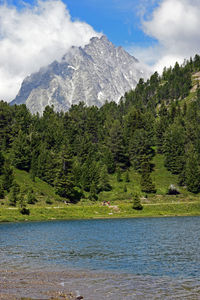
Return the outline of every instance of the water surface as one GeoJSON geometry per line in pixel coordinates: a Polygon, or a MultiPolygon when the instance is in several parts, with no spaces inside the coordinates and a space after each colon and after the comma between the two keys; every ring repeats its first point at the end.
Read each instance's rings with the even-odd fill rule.
{"type": "MultiPolygon", "coordinates": [[[[58,271],[72,270],[82,272],[87,275],[81,277],[78,284],[80,288],[82,282],[87,279],[87,286],[95,287],[94,278],[98,278],[96,290],[104,290],[109,288],[109,293],[114,295],[116,299],[139,299],[140,294],[136,293],[137,288],[144,293],[141,297],[145,298],[144,285],[146,281],[146,286],[154,289],[153,294],[158,296],[167,287],[166,298],[171,288],[176,295],[184,295],[190,299],[198,299],[200,274],[200,217],[176,217],[174,218],[154,218],[97,220],[63,221],[0,224],[0,269],[31,270],[54,269],[58,271]],[[134,297],[133,286],[136,292],[134,297]],[[172,288],[172,280],[174,285],[172,288]]],[[[60,284],[65,286],[65,280],[61,280],[60,284]]]]}

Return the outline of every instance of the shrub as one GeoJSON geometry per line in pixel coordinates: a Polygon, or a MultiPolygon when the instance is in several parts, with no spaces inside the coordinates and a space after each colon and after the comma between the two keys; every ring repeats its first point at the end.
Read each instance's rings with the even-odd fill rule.
{"type": "Polygon", "coordinates": [[[168,189],[168,190],[167,194],[170,195],[176,195],[180,194],[180,193],[177,187],[173,184],[171,184],[168,189]]]}

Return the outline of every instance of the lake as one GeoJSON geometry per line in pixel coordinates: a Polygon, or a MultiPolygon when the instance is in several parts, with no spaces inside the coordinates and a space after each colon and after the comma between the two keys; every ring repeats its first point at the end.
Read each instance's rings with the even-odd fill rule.
{"type": "MultiPolygon", "coordinates": [[[[6,272],[11,270],[16,274],[35,273],[48,274],[62,289],[66,286],[83,294],[88,299],[104,299],[200,299],[200,217],[175,217],[171,218],[147,218],[92,220],[41,222],[0,224],[0,270],[6,272]]],[[[30,296],[31,291],[24,291],[23,296],[30,296]]]]}

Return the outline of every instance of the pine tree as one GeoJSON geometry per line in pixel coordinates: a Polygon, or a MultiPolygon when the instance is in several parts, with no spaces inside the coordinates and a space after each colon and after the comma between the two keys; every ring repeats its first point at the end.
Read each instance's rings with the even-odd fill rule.
{"type": "Polygon", "coordinates": [[[35,198],[34,191],[31,189],[30,189],[27,194],[27,203],[30,204],[35,204],[37,201],[36,196],[35,198]]]}
{"type": "Polygon", "coordinates": [[[38,160],[37,156],[35,152],[32,152],[31,164],[30,171],[30,176],[33,182],[35,182],[35,177],[37,176],[38,166],[38,160]]]}
{"type": "Polygon", "coordinates": [[[122,180],[121,175],[121,171],[120,167],[117,167],[116,173],[117,175],[117,182],[121,182],[122,180]]]}
{"type": "Polygon", "coordinates": [[[14,177],[13,173],[13,169],[10,165],[8,161],[7,160],[4,164],[3,170],[2,181],[2,185],[5,191],[9,192],[11,187],[13,183],[14,177]]]}
{"type": "Polygon", "coordinates": [[[12,164],[17,168],[23,170],[29,171],[31,163],[31,153],[30,142],[28,139],[27,135],[26,135],[20,130],[18,135],[14,141],[12,145],[11,155],[12,157],[12,164]]]}
{"type": "Polygon", "coordinates": [[[89,198],[91,201],[97,201],[98,200],[97,189],[95,182],[92,182],[90,189],[89,198]]]}
{"type": "Polygon", "coordinates": [[[20,213],[24,215],[30,215],[30,209],[28,209],[25,202],[23,198],[20,199],[19,209],[20,213]]]}
{"type": "Polygon", "coordinates": [[[5,160],[3,155],[1,151],[0,152],[0,174],[1,176],[3,172],[3,168],[4,162],[5,160]]]}
{"type": "Polygon", "coordinates": [[[115,120],[112,125],[109,131],[109,134],[107,144],[110,149],[114,159],[115,163],[122,168],[125,169],[129,164],[128,156],[127,155],[125,145],[123,134],[122,125],[121,125],[119,120],[115,120]]]}
{"type": "Polygon", "coordinates": [[[165,158],[165,165],[169,171],[170,170],[173,174],[179,174],[182,172],[184,165],[184,161],[185,153],[184,148],[185,150],[185,135],[184,128],[178,123],[173,123],[167,130],[165,134],[163,147],[163,151],[165,158]]]}
{"type": "Polygon", "coordinates": [[[129,171],[127,169],[125,177],[125,182],[130,182],[129,171]]]}
{"type": "Polygon", "coordinates": [[[141,189],[143,192],[150,193],[156,193],[156,191],[154,183],[152,181],[150,174],[150,165],[148,161],[145,161],[142,165],[141,175],[141,179],[140,183],[141,185],[141,189]]]}
{"type": "Polygon", "coordinates": [[[80,188],[75,186],[75,181],[72,170],[73,162],[71,156],[71,150],[69,147],[67,150],[66,146],[62,151],[61,155],[60,168],[57,173],[57,176],[55,182],[56,193],[60,196],[68,199],[73,203],[75,203],[79,201],[82,195],[80,188]]]}
{"type": "Polygon", "coordinates": [[[143,208],[143,206],[142,205],[139,197],[138,194],[135,194],[133,200],[133,209],[138,210],[142,210],[143,208]]]}
{"type": "Polygon", "coordinates": [[[154,155],[154,151],[152,147],[153,145],[152,137],[143,129],[137,129],[134,134],[129,146],[129,154],[131,162],[135,169],[140,171],[141,169],[142,164],[145,160],[146,159],[151,160],[154,155]]]}
{"type": "Polygon", "coordinates": [[[102,160],[103,162],[107,167],[108,172],[109,174],[113,174],[115,172],[116,166],[113,155],[109,148],[108,147],[104,147],[103,152],[103,156],[102,160]]]}
{"type": "Polygon", "coordinates": [[[200,192],[200,169],[198,156],[193,146],[190,146],[190,148],[187,154],[187,159],[185,169],[185,182],[187,186],[188,191],[193,192],[191,193],[196,193],[200,192]]]}
{"type": "Polygon", "coordinates": [[[0,183],[0,199],[4,199],[5,195],[4,189],[2,183],[0,183]]]}
{"type": "Polygon", "coordinates": [[[19,185],[15,182],[14,181],[10,191],[9,196],[9,205],[10,205],[15,207],[19,198],[20,189],[19,185]]]}
{"type": "Polygon", "coordinates": [[[101,169],[99,181],[99,190],[102,191],[110,191],[112,188],[109,182],[108,172],[107,171],[107,167],[104,165],[101,169]]]}

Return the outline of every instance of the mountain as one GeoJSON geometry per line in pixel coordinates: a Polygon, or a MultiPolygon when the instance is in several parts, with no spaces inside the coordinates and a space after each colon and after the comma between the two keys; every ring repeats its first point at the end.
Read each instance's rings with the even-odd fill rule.
{"type": "Polygon", "coordinates": [[[41,115],[46,105],[54,105],[55,111],[67,111],[71,105],[79,103],[81,101],[85,102],[87,106],[95,105],[99,107],[104,104],[105,100],[118,102],[121,97],[126,92],[134,88],[140,78],[147,78],[147,71],[143,70],[139,61],[129,54],[121,47],[115,47],[104,35],[101,38],[95,37],[90,40],[90,43],[83,48],[73,46],[64,56],[60,62],[56,61],[47,66],[40,69],[39,72],[33,74],[24,79],[18,94],[11,104],[20,104],[25,103],[32,113],[39,112],[41,115]]]}

